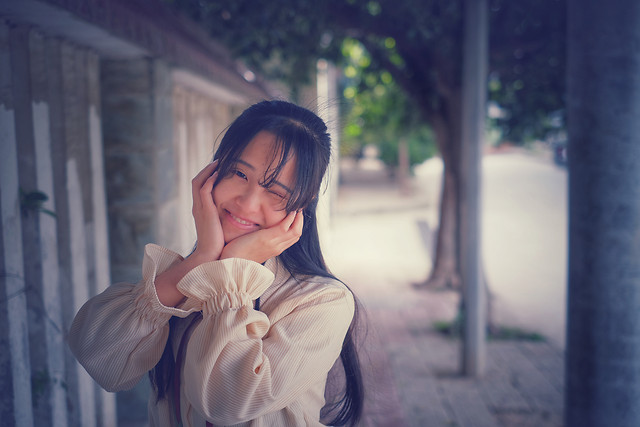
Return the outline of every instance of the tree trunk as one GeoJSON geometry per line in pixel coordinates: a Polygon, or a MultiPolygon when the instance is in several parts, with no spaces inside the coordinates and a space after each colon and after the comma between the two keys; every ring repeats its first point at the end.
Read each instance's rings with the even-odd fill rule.
{"type": "MultiPolygon", "coordinates": [[[[437,145],[442,158],[444,168],[443,171],[442,188],[439,209],[439,223],[436,237],[435,254],[432,269],[427,279],[414,285],[419,288],[460,290],[461,284],[458,261],[459,257],[458,244],[459,240],[458,231],[458,193],[460,174],[461,124],[461,105],[458,91],[454,90],[448,100],[447,104],[449,113],[431,117],[430,123],[433,129],[437,145]]],[[[490,289],[483,269],[482,281],[487,296],[486,303],[488,329],[492,332],[496,330],[493,320],[493,314],[490,289]]]]}
{"type": "Polygon", "coordinates": [[[448,98],[446,113],[432,118],[431,122],[444,167],[440,202],[439,223],[436,240],[435,257],[430,275],[425,282],[418,286],[438,289],[447,288],[460,289],[460,278],[458,268],[458,243],[457,227],[459,174],[460,126],[461,117],[460,110],[459,91],[448,98]]]}
{"type": "Polygon", "coordinates": [[[568,64],[569,208],[568,312],[566,370],[565,423],[567,427],[609,426],[628,427],[640,425],[640,271],[639,265],[640,255],[640,120],[640,51],[637,44],[640,38],[640,4],[635,0],[609,2],[606,6],[595,0],[573,0],[568,3],[568,64]]]}

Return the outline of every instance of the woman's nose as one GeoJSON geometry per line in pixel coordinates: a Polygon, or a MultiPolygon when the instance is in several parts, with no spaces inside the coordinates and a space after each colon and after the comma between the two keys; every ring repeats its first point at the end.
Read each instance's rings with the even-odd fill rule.
{"type": "Polygon", "coordinates": [[[254,188],[247,188],[238,196],[238,203],[244,212],[250,213],[258,211],[260,206],[260,196],[259,192],[254,188]]]}

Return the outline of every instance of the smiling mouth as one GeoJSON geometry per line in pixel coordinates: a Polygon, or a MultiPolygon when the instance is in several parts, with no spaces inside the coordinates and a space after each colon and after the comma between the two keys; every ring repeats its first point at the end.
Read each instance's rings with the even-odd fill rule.
{"type": "Polygon", "coordinates": [[[227,212],[232,219],[240,224],[248,226],[258,225],[254,223],[244,220],[232,214],[231,212],[227,211],[227,212]]]}

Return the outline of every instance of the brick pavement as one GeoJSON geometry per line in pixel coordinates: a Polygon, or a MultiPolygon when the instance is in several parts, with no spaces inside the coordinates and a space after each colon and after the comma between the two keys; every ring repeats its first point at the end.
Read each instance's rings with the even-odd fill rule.
{"type": "Polygon", "coordinates": [[[336,274],[354,289],[365,309],[367,330],[362,351],[367,398],[362,426],[536,426],[562,426],[563,353],[546,342],[507,341],[489,341],[486,373],[482,379],[463,378],[459,374],[461,342],[438,334],[433,327],[434,321],[451,321],[455,316],[459,298],[456,292],[418,289],[411,285],[425,278],[429,270],[429,251],[431,237],[425,224],[433,223],[434,208],[420,195],[401,195],[381,172],[343,170],[337,212],[332,222],[330,244],[327,253],[328,263],[336,274]]]}

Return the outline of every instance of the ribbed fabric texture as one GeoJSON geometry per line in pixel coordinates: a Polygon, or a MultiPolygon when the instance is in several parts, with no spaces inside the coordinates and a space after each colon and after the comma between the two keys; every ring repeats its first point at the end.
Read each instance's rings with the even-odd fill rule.
{"type": "MultiPolygon", "coordinates": [[[[215,426],[284,426],[319,425],[319,412],[324,403],[324,390],[327,374],[339,356],[343,340],[354,313],[353,297],[348,289],[339,282],[324,278],[292,278],[275,258],[263,265],[247,260],[234,258],[202,264],[188,273],[177,285],[187,299],[179,308],[164,307],[158,300],[154,283],[155,277],[183,258],[158,245],[146,245],[143,266],[143,279],[137,284],[116,284],[87,302],[78,313],[69,332],[69,344],[76,357],[98,383],[110,392],[132,388],[159,360],[167,340],[170,316],[186,317],[196,311],[202,311],[203,319],[195,327],[188,342],[182,371],[181,400],[182,421],[185,426],[204,426],[207,420],[215,426]],[[261,311],[253,310],[253,301],[261,295],[261,311]]],[[[150,426],[171,426],[171,410],[167,399],[156,404],[154,395],[149,400],[150,426]]],[[[184,330],[179,322],[172,337],[175,348],[184,330]]]]}

